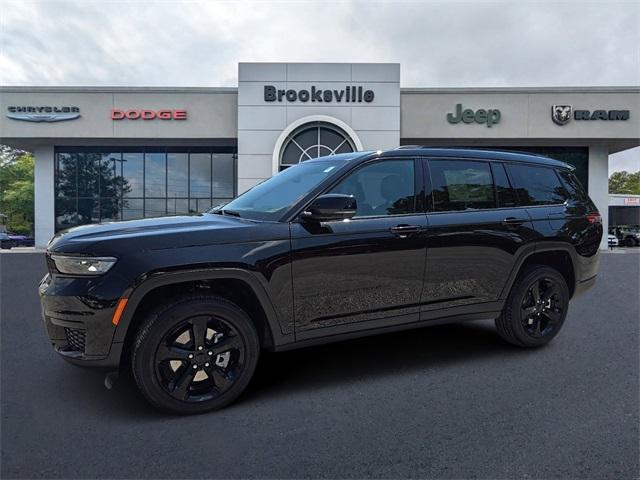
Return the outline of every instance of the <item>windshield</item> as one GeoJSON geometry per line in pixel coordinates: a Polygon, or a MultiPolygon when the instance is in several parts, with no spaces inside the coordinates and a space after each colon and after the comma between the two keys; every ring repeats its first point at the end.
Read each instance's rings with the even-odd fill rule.
{"type": "Polygon", "coordinates": [[[277,221],[286,211],[307,193],[340,168],[346,164],[344,160],[328,160],[306,162],[290,167],[259,184],[232,201],[220,207],[216,207],[212,212],[234,215],[249,219],[277,221]]]}

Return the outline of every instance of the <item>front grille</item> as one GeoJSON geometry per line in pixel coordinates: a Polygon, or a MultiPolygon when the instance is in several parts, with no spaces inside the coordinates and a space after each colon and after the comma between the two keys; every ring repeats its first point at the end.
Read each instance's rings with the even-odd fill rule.
{"type": "Polygon", "coordinates": [[[84,354],[85,346],[85,338],[86,334],[85,330],[70,328],[65,328],[65,333],[67,340],[67,350],[80,352],[84,354]]]}

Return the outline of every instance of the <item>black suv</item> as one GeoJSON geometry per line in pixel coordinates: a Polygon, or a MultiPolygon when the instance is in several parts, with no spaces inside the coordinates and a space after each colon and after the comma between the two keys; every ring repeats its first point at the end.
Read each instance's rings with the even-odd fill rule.
{"type": "Polygon", "coordinates": [[[114,371],[130,366],[141,392],[155,406],[171,412],[195,413],[223,407],[238,397],[250,381],[262,349],[278,351],[373,334],[454,321],[494,318],[498,333],[511,344],[532,348],[546,344],[558,333],[566,317],[570,298],[593,284],[597,273],[602,227],[599,214],[567,164],[537,155],[479,150],[403,147],[385,152],[360,152],[313,159],[282,171],[227,204],[202,215],[159,218],[78,227],[55,235],[46,254],[49,271],[39,286],[47,332],[57,352],[71,363],[114,371]]]}

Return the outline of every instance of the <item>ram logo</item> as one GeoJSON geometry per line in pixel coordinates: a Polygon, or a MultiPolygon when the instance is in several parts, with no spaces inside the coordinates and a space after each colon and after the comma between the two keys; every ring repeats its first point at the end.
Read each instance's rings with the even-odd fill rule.
{"type": "Polygon", "coordinates": [[[564,125],[571,120],[572,112],[572,105],[552,105],[552,121],[559,125],[564,125]]]}

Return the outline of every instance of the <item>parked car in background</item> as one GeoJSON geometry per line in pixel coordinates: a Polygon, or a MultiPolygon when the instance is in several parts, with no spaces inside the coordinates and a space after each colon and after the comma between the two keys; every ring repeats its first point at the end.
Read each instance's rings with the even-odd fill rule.
{"type": "Polygon", "coordinates": [[[0,232],[0,248],[5,249],[10,249],[16,247],[30,247],[34,246],[34,238],[9,232],[0,232]]]}
{"type": "Polygon", "coordinates": [[[619,246],[619,242],[615,234],[614,234],[610,231],[608,234],[608,243],[609,247],[614,247],[619,246]]]}
{"type": "Polygon", "coordinates": [[[640,245],[640,228],[637,226],[620,226],[615,228],[615,234],[620,244],[628,247],[632,247],[640,245]]]}

